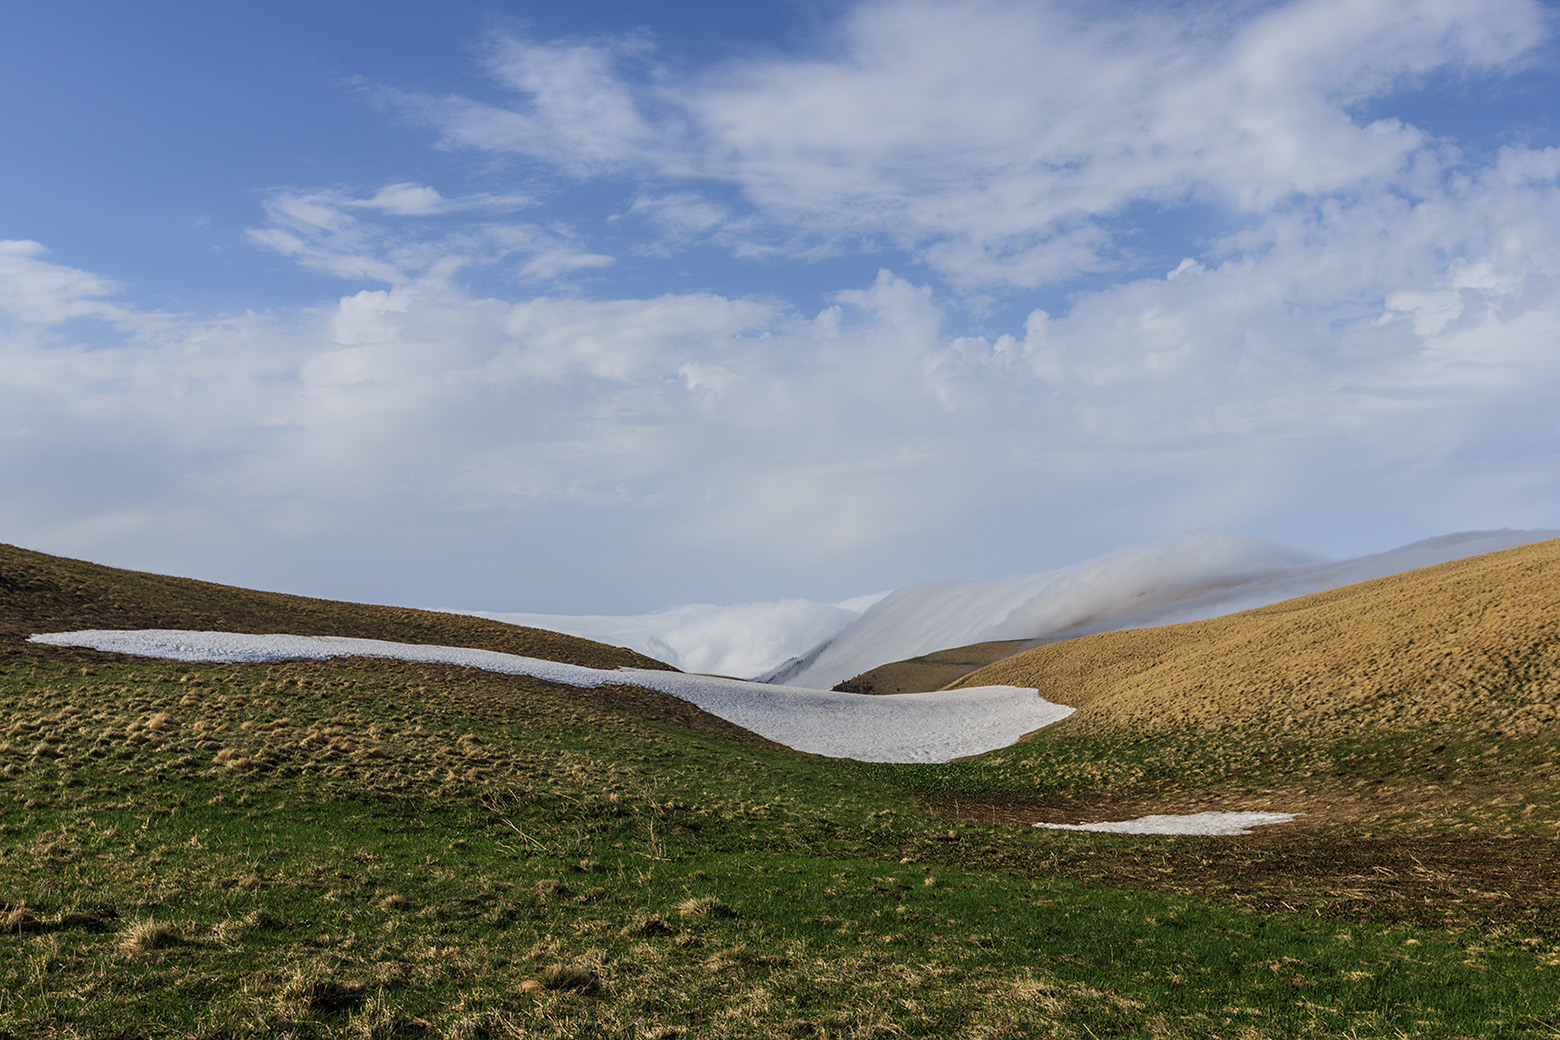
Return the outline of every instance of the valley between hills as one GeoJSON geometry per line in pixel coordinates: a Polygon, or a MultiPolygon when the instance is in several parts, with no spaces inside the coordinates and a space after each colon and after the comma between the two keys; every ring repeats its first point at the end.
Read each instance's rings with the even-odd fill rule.
{"type": "Polygon", "coordinates": [[[1025,649],[1022,643],[950,649],[853,679],[880,694],[935,675],[937,686],[1019,685],[1077,711],[1009,746],[942,764],[865,762],[795,752],[669,694],[625,683],[587,688],[452,665],[373,659],[179,662],[28,642],[33,634],[91,629],[164,629],[335,636],[482,649],[595,668],[666,668],[626,649],[473,617],[301,598],[137,573],[0,546],[0,1037],[651,1037],[1560,1036],[1560,540],[1411,571],[1211,620],[1092,635],[1025,649]],[[1215,810],[1300,812],[1294,821],[1228,836],[1108,835],[1036,829],[1033,825],[1215,810]]]}

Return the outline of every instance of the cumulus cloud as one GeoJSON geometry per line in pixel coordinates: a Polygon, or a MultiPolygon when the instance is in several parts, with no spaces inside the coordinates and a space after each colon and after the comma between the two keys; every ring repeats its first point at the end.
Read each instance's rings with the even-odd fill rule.
{"type": "MultiPolygon", "coordinates": [[[[1453,294],[1458,316],[1416,329],[1416,312],[1319,294],[1303,307],[1305,244],[1279,243],[1264,258],[1213,266],[1196,277],[1143,279],[1084,297],[1062,318],[1033,313],[1020,331],[995,340],[947,335],[945,310],[927,289],[887,272],[809,315],[774,303],[697,294],[597,301],[548,295],[515,302],[474,296],[432,274],[345,296],[332,306],[294,315],[179,320],[111,347],[73,349],[42,325],[4,336],[6,438],[0,444],[9,467],[44,466],[137,473],[133,487],[37,482],[7,499],[7,529],[46,545],[68,521],[87,545],[164,538],[210,523],[295,539],[408,512],[494,514],[585,564],[598,562],[563,506],[630,515],[606,558],[660,557],[668,574],[764,554],[817,581],[847,565],[860,584],[975,559],[962,536],[946,556],[926,542],[990,525],[993,554],[1006,555],[1036,531],[1066,547],[1216,521],[1242,527],[1284,513],[1299,535],[1331,514],[1364,523],[1380,505],[1338,496],[1338,487],[1372,487],[1390,472],[1403,521],[1457,526],[1543,520],[1553,448],[1544,440],[1503,440],[1488,427],[1518,401],[1539,417],[1560,385],[1553,345],[1560,314],[1540,275],[1486,256],[1481,277],[1448,273],[1424,291],[1453,294]],[[1447,460],[1491,435],[1497,440],[1463,478],[1446,472],[1447,460]],[[1506,484],[1495,497],[1448,494],[1462,480],[1506,484]]],[[[57,321],[103,298],[65,290],[62,303],[28,313],[57,321]]]]}

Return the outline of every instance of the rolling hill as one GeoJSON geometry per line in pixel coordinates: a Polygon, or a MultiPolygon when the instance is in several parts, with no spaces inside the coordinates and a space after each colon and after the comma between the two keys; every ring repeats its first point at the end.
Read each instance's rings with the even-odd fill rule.
{"type": "Polygon", "coordinates": [[[1357,558],[1329,562],[1278,544],[1241,536],[1211,532],[1189,534],[1163,542],[1129,546],[1052,571],[999,578],[925,582],[900,588],[879,598],[839,632],[761,679],[812,687],[832,687],[879,666],[973,644],[1020,640],[1048,642],[1101,632],[1208,619],[1354,583],[1557,537],[1558,531],[1501,529],[1444,535],[1357,558]]]}
{"type": "Polygon", "coordinates": [[[1172,728],[1306,730],[1334,735],[1370,728],[1407,730],[1455,724],[1530,736],[1560,728],[1560,540],[1551,540],[1381,578],[1206,621],[1098,634],[1035,648],[978,669],[951,683],[952,688],[1001,683],[1036,687],[1046,699],[1079,709],[1063,726],[1076,731],[1125,730],[1143,732],[1172,728]]]}
{"type": "Polygon", "coordinates": [[[0,653],[36,654],[38,650],[25,642],[28,635],[49,630],[158,628],[308,635],[333,635],[416,643],[465,646],[599,668],[634,667],[666,669],[671,666],[626,649],[540,629],[520,627],[469,616],[393,607],[353,604],[253,590],[114,568],[0,544],[0,653]]]}
{"type": "Polygon", "coordinates": [[[1076,639],[999,661],[1082,715],[999,751],[952,763],[894,765],[815,757],[762,741],[667,695],[629,688],[585,689],[454,665],[360,658],[212,663],[170,661],[27,643],[29,633],[90,627],[254,630],[465,645],[600,666],[651,664],[620,648],[475,619],[252,592],[0,549],[0,1037],[682,1038],[923,1036],[1054,1037],[1536,1036],[1560,1032],[1555,972],[1560,969],[1560,797],[1553,724],[1555,542],[1310,597],[1215,622],[1076,639]],[[1243,836],[1145,838],[1034,829],[1030,824],[1210,810],[1306,812],[1299,820],[1243,836]]]}

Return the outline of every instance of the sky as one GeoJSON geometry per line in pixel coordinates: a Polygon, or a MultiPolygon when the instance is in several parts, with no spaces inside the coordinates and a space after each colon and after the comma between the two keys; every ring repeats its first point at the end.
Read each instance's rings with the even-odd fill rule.
{"type": "Polygon", "coordinates": [[[1556,4],[1510,0],[1301,0],[1283,3],[707,2],[157,4],[62,1],[7,9],[0,30],[0,541],[106,563],[333,598],[476,610],[612,614],[801,597],[826,603],[928,580],[1036,573],[1133,544],[1204,531],[1237,532],[1341,559],[1463,529],[1560,527],[1560,67],[1556,4]]]}

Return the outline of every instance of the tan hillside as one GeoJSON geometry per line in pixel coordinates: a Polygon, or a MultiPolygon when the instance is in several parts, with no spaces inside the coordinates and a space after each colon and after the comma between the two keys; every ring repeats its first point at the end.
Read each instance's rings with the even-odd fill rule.
{"type": "Polygon", "coordinates": [[[834,686],[835,691],[882,695],[927,691],[944,688],[977,669],[1049,641],[1020,639],[986,642],[937,651],[905,660],[884,664],[857,675],[834,686]]]}
{"type": "Polygon", "coordinates": [[[0,654],[36,654],[41,649],[25,641],[30,634],[68,630],[161,628],[345,636],[427,644],[472,647],[601,668],[626,666],[665,669],[669,666],[632,651],[558,633],[465,616],[412,609],[346,603],[237,588],[187,579],[142,573],[57,557],[0,544],[0,654]]]}
{"type": "Polygon", "coordinates": [[[984,667],[951,684],[950,688],[1000,683],[1036,687],[1046,699],[1080,709],[1058,728],[1070,730],[1246,727],[1325,730],[1336,735],[1352,727],[1418,728],[1447,720],[1518,735],[1560,728],[1560,540],[1552,540],[1347,586],[1225,617],[1158,628],[1103,633],[1041,647],[984,667]]]}

